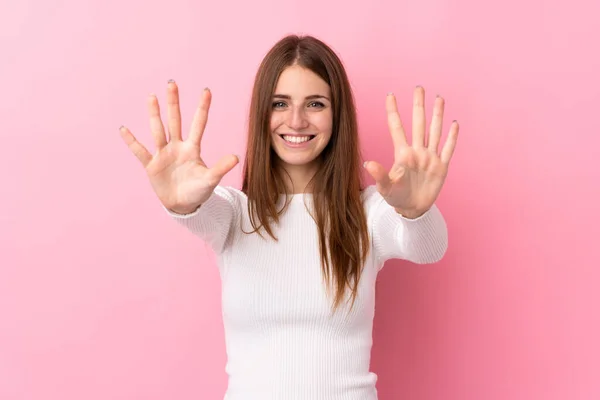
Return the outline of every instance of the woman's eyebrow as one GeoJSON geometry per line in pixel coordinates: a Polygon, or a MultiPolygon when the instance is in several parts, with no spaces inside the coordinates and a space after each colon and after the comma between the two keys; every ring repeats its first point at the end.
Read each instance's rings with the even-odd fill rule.
{"type": "MultiPolygon", "coordinates": [[[[310,100],[319,99],[321,98],[330,101],[330,99],[326,96],[317,94],[313,94],[306,97],[305,100],[310,100]]],[[[275,94],[274,93],[273,98],[285,99],[290,100],[291,98],[291,96],[282,94],[275,94]]]]}

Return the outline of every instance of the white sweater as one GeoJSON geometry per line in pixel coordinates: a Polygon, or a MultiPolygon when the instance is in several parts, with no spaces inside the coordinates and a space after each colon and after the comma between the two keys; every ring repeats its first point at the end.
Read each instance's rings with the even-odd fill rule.
{"type": "Polygon", "coordinates": [[[335,314],[331,313],[331,297],[327,297],[321,269],[316,225],[306,209],[311,203],[311,194],[296,194],[275,230],[278,243],[265,234],[265,240],[257,234],[245,234],[252,229],[249,221],[246,196],[236,188],[218,186],[205,204],[192,214],[180,215],[166,211],[176,220],[211,246],[217,256],[222,286],[222,311],[228,360],[226,369],[229,379],[225,400],[377,400],[376,375],[370,371],[376,276],[386,260],[393,258],[405,259],[417,263],[432,263],[441,259],[447,249],[447,229],[443,216],[435,205],[421,217],[413,220],[404,218],[385,202],[373,185],[366,188],[362,195],[367,214],[371,248],[360,282],[354,307],[348,315],[349,305],[343,303],[335,314]]]}

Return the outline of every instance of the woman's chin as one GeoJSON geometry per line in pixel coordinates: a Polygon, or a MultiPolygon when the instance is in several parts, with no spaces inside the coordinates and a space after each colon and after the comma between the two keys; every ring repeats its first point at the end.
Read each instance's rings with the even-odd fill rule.
{"type": "Polygon", "coordinates": [[[305,166],[309,166],[313,164],[314,160],[314,158],[310,157],[296,157],[298,156],[291,157],[287,157],[283,156],[285,157],[280,157],[280,161],[282,164],[297,167],[305,166]]]}

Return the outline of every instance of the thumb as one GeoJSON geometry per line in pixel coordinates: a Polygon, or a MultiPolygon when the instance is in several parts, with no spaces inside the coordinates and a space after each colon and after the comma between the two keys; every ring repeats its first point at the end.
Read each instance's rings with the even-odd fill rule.
{"type": "Polygon", "coordinates": [[[390,187],[391,183],[388,173],[382,165],[374,161],[367,161],[364,163],[364,167],[371,176],[372,176],[376,183],[378,189],[380,193],[386,193],[390,187]]]}
{"type": "Polygon", "coordinates": [[[234,155],[229,155],[221,158],[214,166],[210,168],[211,171],[214,175],[219,181],[238,164],[239,160],[238,156],[234,155]]]}

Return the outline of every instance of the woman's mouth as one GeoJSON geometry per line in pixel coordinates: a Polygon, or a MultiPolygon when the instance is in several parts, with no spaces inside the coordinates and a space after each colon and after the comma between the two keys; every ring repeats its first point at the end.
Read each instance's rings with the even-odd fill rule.
{"type": "Polygon", "coordinates": [[[302,147],[308,145],[308,141],[309,142],[317,136],[308,134],[306,135],[287,135],[283,134],[278,136],[283,139],[283,141],[286,145],[290,147],[302,147]]]}
{"type": "Polygon", "coordinates": [[[282,134],[284,135],[279,135],[286,143],[293,144],[301,144],[309,141],[313,139],[316,135],[288,135],[282,134]]]}

